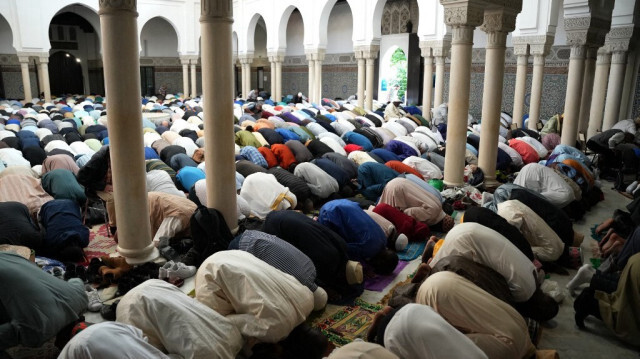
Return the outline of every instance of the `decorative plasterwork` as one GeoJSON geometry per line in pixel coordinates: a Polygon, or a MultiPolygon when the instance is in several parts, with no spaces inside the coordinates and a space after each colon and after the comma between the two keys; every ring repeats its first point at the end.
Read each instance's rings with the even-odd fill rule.
{"type": "Polygon", "coordinates": [[[358,46],[354,48],[356,54],[356,58],[373,59],[377,59],[380,48],[381,47],[378,45],[364,45],[362,46],[358,46]]]}
{"type": "Polygon", "coordinates": [[[201,11],[200,22],[219,21],[233,22],[233,5],[231,0],[201,0],[201,11]]]}
{"type": "Polygon", "coordinates": [[[612,28],[606,36],[604,44],[609,52],[625,52],[629,50],[631,45],[632,45],[631,41],[633,37],[634,30],[634,26],[624,26],[620,27],[616,27],[612,28]]]}
{"type": "Polygon", "coordinates": [[[99,15],[111,15],[124,12],[130,12],[137,16],[137,0],[99,0],[99,15]]]}
{"type": "Polygon", "coordinates": [[[448,38],[444,38],[446,39],[438,40],[420,41],[420,46],[422,53],[423,57],[427,56],[425,51],[430,51],[430,56],[439,57],[444,57],[448,56],[448,53],[451,46],[451,42],[448,38]]]}
{"type": "MultiPolygon", "coordinates": [[[[451,1],[441,0],[441,3],[444,7],[444,23],[453,27],[466,26],[476,27],[482,24],[484,20],[484,8],[478,3],[469,1],[467,2],[451,4],[451,1]]],[[[455,38],[455,33],[453,37],[455,38]]]]}

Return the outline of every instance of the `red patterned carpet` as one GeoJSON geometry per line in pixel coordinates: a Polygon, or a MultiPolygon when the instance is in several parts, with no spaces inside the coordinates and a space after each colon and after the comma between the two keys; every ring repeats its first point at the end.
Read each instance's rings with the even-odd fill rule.
{"type": "Polygon", "coordinates": [[[92,227],[90,231],[90,238],[89,245],[84,249],[87,260],[87,262],[82,264],[87,266],[91,258],[109,255],[116,252],[117,245],[112,236],[108,237],[108,224],[100,224],[92,227]]]}

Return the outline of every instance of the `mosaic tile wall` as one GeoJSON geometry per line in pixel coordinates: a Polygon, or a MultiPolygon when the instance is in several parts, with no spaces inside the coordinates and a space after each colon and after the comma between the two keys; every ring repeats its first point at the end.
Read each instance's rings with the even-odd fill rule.
{"type": "MultiPolygon", "coordinates": [[[[21,68],[18,61],[18,57],[14,54],[0,54],[0,65],[2,69],[2,76],[4,85],[5,95],[8,98],[20,98],[24,97],[24,90],[22,82],[21,68]]],[[[37,96],[38,86],[36,76],[36,68],[33,64],[29,66],[31,87],[33,96],[37,96]]]]}
{"type": "MultiPolygon", "coordinates": [[[[341,98],[345,99],[357,93],[357,62],[353,53],[345,53],[343,54],[326,54],[323,63],[322,79],[323,97],[334,98],[341,98]]],[[[289,94],[293,95],[300,91],[306,96],[308,93],[308,70],[307,61],[305,56],[287,56],[283,64],[283,87],[282,92],[285,96],[289,94]]]]}

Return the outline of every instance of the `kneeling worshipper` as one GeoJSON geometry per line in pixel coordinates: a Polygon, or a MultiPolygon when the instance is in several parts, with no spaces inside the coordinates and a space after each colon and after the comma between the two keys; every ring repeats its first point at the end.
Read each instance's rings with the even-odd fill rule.
{"type": "Polygon", "coordinates": [[[46,192],[42,187],[40,180],[26,175],[11,175],[3,176],[0,179],[0,202],[4,202],[13,201],[22,203],[26,205],[31,215],[35,218],[42,205],[54,199],[53,197],[46,192]]]}
{"type": "Polygon", "coordinates": [[[574,303],[576,325],[581,328],[585,327],[585,319],[590,315],[602,320],[608,329],[613,331],[618,338],[629,344],[637,347],[640,343],[638,339],[640,334],[640,252],[630,257],[626,264],[618,282],[617,289],[610,294],[593,288],[593,280],[590,287],[585,288],[581,294],[577,297],[574,303]]]}
{"type": "Polygon", "coordinates": [[[517,200],[509,200],[498,204],[498,214],[507,220],[510,224],[519,229],[531,246],[532,251],[540,261],[549,262],[555,261],[562,255],[565,245],[557,234],[545,223],[543,219],[532,210],[521,202],[517,200]]]}
{"type": "Polygon", "coordinates": [[[522,168],[513,183],[520,186],[530,189],[540,194],[557,207],[562,208],[568,205],[575,200],[573,191],[569,185],[552,169],[536,163],[530,163],[522,168]]]}
{"type": "Polygon", "coordinates": [[[440,316],[434,309],[426,305],[412,303],[394,310],[388,307],[377,313],[376,317],[368,335],[370,340],[382,345],[400,358],[415,358],[428,359],[451,358],[485,359],[489,358],[474,342],[470,335],[466,336],[440,316]]]}
{"type": "Polygon", "coordinates": [[[273,235],[258,231],[252,230],[247,230],[243,234],[232,241],[229,246],[229,249],[238,249],[249,253],[287,274],[291,275],[313,292],[314,300],[314,310],[320,310],[326,306],[327,300],[327,293],[315,283],[316,277],[316,271],[315,266],[309,257],[289,243],[273,235]]]}
{"type": "Polygon", "coordinates": [[[338,182],[326,172],[316,165],[307,161],[306,163],[301,163],[295,166],[294,175],[301,178],[306,182],[310,189],[312,194],[321,199],[325,199],[338,192],[340,189],[338,182]]]}
{"type": "Polygon", "coordinates": [[[180,196],[169,194],[162,192],[148,192],[148,205],[151,224],[151,234],[156,247],[161,248],[169,244],[169,240],[173,238],[179,238],[189,236],[190,232],[190,221],[191,217],[197,208],[196,204],[184,196],[180,196]]]}
{"type": "Polygon", "coordinates": [[[203,262],[196,275],[195,285],[196,299],[200,302],[224,316],[239,329],[243,336],[253,343],[257,342],[276,343],[286,338],[296,327],[304,322],[313,309],[314,301],[312,292],[291,275],[284,273],[249,253],[237,250],[216,252],[203,262]]]}
{"type": "Polygon", "coordinates": [[[350,259],[370,264],[376,274],[387,275],[393,272],[398,263],[398,257],[395,252],[387,248],[387,237],[380,227],[368,214],[363,211],[357,203],[346,199],[328,201],[320,210],[318,218],[318,222],[326,226],[341,236],[347,243],[347,248],[350,259]]]}
{"type": "Polygon", "coordinates": [[[77,181],[76,176],[71,171],[64,169],[56,169],[46,173],[42,176],[41,183],[44,190],[56,199],[67,199],[72,200],[81,205],[85,205],[87,198],[84,189],[77,181]]]}
{"type": "Polygon", "coordinates": [[[0,233],[0,244],[18,245],[27,247],[37,251],[42,247],[43,235],[30,215],[29,210],[24,204],[17,202],[0,202],[0,233]]]}
{"type": "Polygon", "coordinates": [[[266,217],[263,227],[263,231],[276,236],[290,243],[310,258],[315,265],[317,274],[316,283],[328,293],[329,301],[334,303],[350,297],[359,295],[363,290],[362,286],[357,286],[363,282],[363,274],[362,265],[357,262],[349,261],[347,250],[347,245],[344,239],[327,227],[300,213],[292,211],[273,211],[266,217]]]}
{"type": "Polygon", "coordinates": [[[529,260],[534,261],[534,253],[531,246],[520,230],[511,224],[503,217],[487,208],[473,206],[467,209],[460,218],[460,223],[475,222],[492,229],[501,234],[506,238],[524,254],[529,260]]]}
{"type": "Polygon", "coordinates": [[[243,345],[243,340],[240,328],[231,318],[223,315],[204,304],[184,293],[174,285],[158,279],[150,279],[132,289],[121,299],[116,309],[116,321],[139,328],[147,339],[149,344],[159,350],[170,355],[176,355],[182,358],[218,358],[222,359],[235,358],[243,345]]]}
{"type": "Polygon", "coordinates": [[[479,263],[498,271],[507,281],[516,302],[523,302],[529,300],[536,290],[536,269],[532,262],[519,250],[500,234],[492,229],[477,223],[466,222],[456,226],[447,234],[442,245],[433,258],[428,264],[432,267],[436,266],[439,260],[450,255],[460,255],[471,259],[479,263]]]}
{"type": "Polygon", "coordinates": [[[65,345],[71,329],[79,319],[79,315],[87,309],[88,300],[83,281],[77,278],[72,278],[67,282],[48,274],[32,262],[17,254],[5,253],[0,253],[0,281],[3,287],[0,293],[0,355],[8,349],[19,345],[36,348],[41,346],[58,334],[56,344],[60,349],[65,345]]]}
{"type": "Polygon", "coordinates": [[[241,187],[240,195],[249,205],[253,214],[263,220],[271,211],[285,210],[289,208],[295,208],[297,205],[297,198],[290,190],[279,183],[273,174],[257,172],[246,177],[241,187]]]}
{"type": "Polygon", "coordinates": [[[411,181],[405,178],[395,178],[387,183],[380,198],[380,203],[385,203],[404,212],[404,213],[429,226],[436,231],[448,232],[453,226],[455,222],[452,217],[446,214],[443,210],[441,201],[433,195],[411,181]]]}
{"type": "Polygon", "coordinates": [[[147,172],[146,176],[147,192],[161,192],[174,195],[180,196],[184,196],[184,192],[178,190],[173,181],[168,173],[162,170],[152,170],[147,172]]]}
{"type": "MultiPolygon", "coordinates": [[[[460,331],[485,353],[488,358],[499,359],[530,358],[535,355],[535,348],[529,337],[527,324],[521,315],[509,305],[478,287],[468,280],[452,272],[445,271],[433,274],[422,283],[417,293],[416,302],[431,307],[450,324],[460,331]]],[[[457,357],[468,357],[465,355],[457,357]]]]}
{"type": "Polygon", "coordinates": [[[359,165],[358,170],[358,179],[359,189],[363,196],[370,200],[375,201],[378,199],[383,192],[387,183],[399,176],[399,173],[383,164],[375,162],[366,162],[359,165]]]}
{"type": "Polygon", "coordinates": [[[83,224],[81,210],[78,204],[72,200],[64,199],[57,199],[47,202],[42,206],[38,215],[40,221],[45,231],[43,243],[41,249],[41,254],[47,257],[55,258],[63,261],[80,262],[84,260],[84,255],[83,248],[88,246],[90,233],[88,228],[83,224]]]}
{"type": "Polygon", "coordinates": [[[74,175],[78,175],[79,168],[75,161],[74,161],[72,157],[64,154],[58,154],[56,155],[51,155],[45,158],[42,164],[42,175],[43,175],[50,171],[57,169],[66,169],[71,171],[74,175]]]}
{"type": "Polygon", "coordinates": [[[160,350],[149,343],[148,339],[140,329],[130,325],[122,323],[109,321],[91,325],[85,329],[77,333],[62,350],[58,357],[61,359],[136,359],[147,358],[170,359],[173,357],[164,353],[160,350]]]}

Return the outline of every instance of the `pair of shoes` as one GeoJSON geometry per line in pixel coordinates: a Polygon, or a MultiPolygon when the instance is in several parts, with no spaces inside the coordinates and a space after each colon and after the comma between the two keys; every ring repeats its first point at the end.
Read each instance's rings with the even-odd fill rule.
{"type": "Polygon", "coordinates": [[[158,279],[163,279],[168,278],[168,274],[167,271],[175,264],[173,260],[169,260],[171,261],[166,262],[163,266],[159,268],[158,279]]]}
{"type": "Polygon", "coordinates": [[[76,278],[77,276],[76,269],[76,265],[71,263],[67,263],[69,264],[66,264],[66,270],[63,277],[64,280],[67,281],[72,278],[76,278]]]}
{"type": "Polygon", "coordinates": [[[176,262],[171,267],[166,270],[167,275],[170,282],[174,282],[178,279],[185,279],[191,277],[195,275],[197,270],[195,266],[188,266],[180,262],[176,262]]]}
{"type": "Polygon", "coordinates": [[[98,312],[102,309],[102,304],[98,291],[90,285],[85,285],[85,290],[87,294],[88,300],[88,310],[92,312],[98,312]]]}
{"type": "Polygon", "coordinates": [[[105,320],[114,321],[116,320],[116,311],[119,300],[117,300],[112,304],[103,306],[100,312],[101,315],[105,320]]]}

